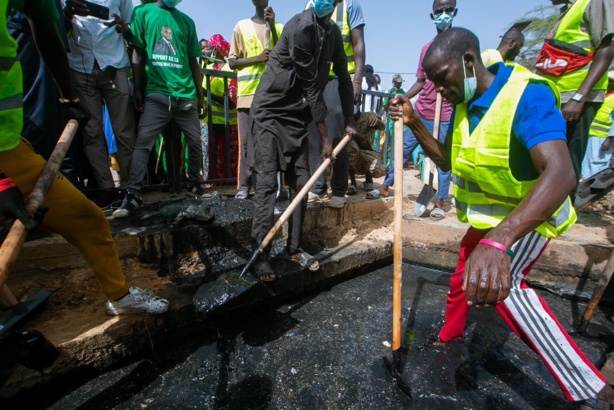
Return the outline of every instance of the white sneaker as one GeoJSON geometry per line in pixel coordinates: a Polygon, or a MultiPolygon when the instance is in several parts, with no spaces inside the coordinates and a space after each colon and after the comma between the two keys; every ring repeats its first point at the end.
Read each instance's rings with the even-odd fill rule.
{"type": "Polygon", "coordinates": [[[347,198],[339,196],[334,196],[328,201],[328,206],[334,208],[343,208],[345,204],[347,198]]]}
{"type": "Polygon", "coordinates": [[[325,199],[327,199],[327,194],[325,193],[321,194],[317,194],[310,192],[308,192],[308,196],[307,203],[308,206],[318,206],[322,204],[325,199]]]}
{"type": "Polygon", "coordinates": [[[167,300],[158,297],[149,291],[141,289],[137,287],[131,287],[128,294],[121,299],[114,301],[106,301],[106,312],[110,315],[132,314],[153,315],[160,314],[165,312],[169,309],[169,304],[167,300]]]}

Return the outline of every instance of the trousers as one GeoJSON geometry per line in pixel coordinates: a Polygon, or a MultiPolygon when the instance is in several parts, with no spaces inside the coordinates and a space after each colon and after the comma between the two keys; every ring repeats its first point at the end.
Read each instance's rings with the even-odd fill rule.
{"type": "MultiPolygon", "coordinates": [[[[68,242],[78,248],[92,270],[101,285],[103,291],[108,299],[115,300],[125,295],[128,291],[125,277],[121,267],[116,245],[111,234],[109,225],[102,210],[89,200],[66,179],[62,174],[58,173],[45,199],[44,205],[49,208],[43,220],[42,227],[46,230],[62,235],[68,242]]],[[[14,181],[27,199],[47,162],[33,151],[29,144],[23,141],[15,148],[8,151],[0,152],[0,163],[3,172],[14,181]]]]}
{"type": "MultiPolygon", "coordinates": [[[[512,285],[509,296],[503,301],[495,305],[498,312],[514,333],[528,346],[537,353],[558,383],[568,401],[578,401],[594,397],[605,385],[605,378],[584,354],[559,322],[544,300],[532,289],[527,286],[524,279],[529,273],[533,265],[546,248],[549,240],[534,230],[523,237],[512,246],[514,253],[511,263],[511,273],[512,285]]],[[[444,325],[439,334],[440,340],[445,341],[462,338],[469,310],[466,300],[466,294],[462,289],[462,278],[466,262],[478,243],[489,231],[470,228],[461,242],[457,267],[450,279],[450,289],[448,293],[444,325]]]]}

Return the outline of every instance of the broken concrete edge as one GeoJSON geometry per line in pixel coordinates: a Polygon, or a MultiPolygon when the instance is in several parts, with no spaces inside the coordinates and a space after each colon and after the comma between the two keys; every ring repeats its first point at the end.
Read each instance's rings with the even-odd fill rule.
{"type": "MultiPolygon", "coordinates": [[[[181,338],[188,337],[214,329],[220,318],[231,314],[240,308],[244,309],[257,306],[262,303],[264,299],[271,300],[271,296],[265,293],[248,301],[242,300],[237,304],[233,304],[205,315],[198,312],[194,309],[192,297],[196,292],[196,285],[179,285],[169,288],[167,294],[161,295],[171,300],[171,309],[163,315],[150,317],[134,316],[110,317],[104,323],[69,341],[58,344],[52,340],[62,354],[55,364],[42,373],[20,366],[0,389],[0,398],[9,398],[21,392],[26,392],[43,383],[61,383],[72,378],[76,374],[94,374],[123,362],[130,357],[155,355],[156,346],[170,343],[181,338]]],[[[356,242],[330,250],[321,262],[320,272],[316,273],[297,270],[285,275],[275,287],[274,299],[281,299],[321,288],[326,289],[353,276],[365,273],[386,265],[390,264],[392,255],[392,243],[388,241],[374,242],[356,242]]]]}

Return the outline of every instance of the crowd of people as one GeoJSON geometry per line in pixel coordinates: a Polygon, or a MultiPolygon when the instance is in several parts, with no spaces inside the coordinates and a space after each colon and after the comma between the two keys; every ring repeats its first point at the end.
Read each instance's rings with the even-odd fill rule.
{"type": "MultiPolygon", "coordinates": [[[[461,243],[457,270],[452,274],[444,325],[439,335],[439,343],[450,343],[463,337],[468,308],[493,304],[515,333],[544,360],[567,398],[591,407],[597,400],[614,402],[614,392],[556,319],[542,298],[523,281],[551,239],[567,231],[577,219],[571,200],[577,182],[609,167],[612,151],[614,96],[607,71],[614,58],[614,0],[550,0],[564,7],[534,66],[537,74],[513,62],[524,45],[523,26],[513,26],[503,36],[497,49],[480,51],[478,38],[469,30],[451,27],[459,10],[455,0],[434,0],[431,16],[437,35],[421,48],[415,81],[406,92],[401,74],[393,75],[393,87],[384,92],[374,68],[366,63],[365,18],[358,0],[312,0],[284,25],[278,22],[268,0],[252,0],[254,15],[237,22],[229,42],[220,33],[199,41],[193,20],[177,7],[182,0],[145,0],[133,9],[132,0],[96,0],[97,8],[80,0],[24,0],[23,11],[11,6],[9,0],[0,0],[3,29],[0,33],[0,209],[4,222],[18,217],[29,227],[42,223],[43,228],[60,234],[80,249],[102,286],[108,314],[158,314],[168,310],[168,301],[127,284],[103,209],[120,200],[112,216],[125,219],[143,206],[143,183],[165,148],[167,173],[174,175],[176,192],[186,168],[187,193],[199,197],[207,196],[205,182],[237,180],[236,199],[255,202],[251,238],[257,248],[273,225],[276,196],[281,179],[293,198],[327,157],[333,161],[330,178],[322,175],[290,219],[284,257],[310,270],[319,270],[319,261],[304,250],[302,227],[306,206],[324,202],[331,208],[344,208],[346,195],[357,193],[356,173],[365,174],[364,188],[367,199],[387,197],[395,179],[393,160],[384,148],[394,121],[404,121],[403,162],[410,162],[420,150],[436,164],[439,188],[431,215],[436,221],[445,217],[443,210],[452,183],[458,218],[471,226],[461,243]],[[22,207],[64,124],[57,118],[77,118],[81,133],[62,172],[46,197],[44,220],[35,220],[22,207]],[[333,149],[347,133],[355,140],[334,157],[333,149]],[[116,182],[111,167],[110,146],[118,176],[116,182]],[[372,178],[386,175],[377,189],[372,178]]],[[[276,279],[267,248],[255,263],[254,275],[264,282],[276,279]]]]}

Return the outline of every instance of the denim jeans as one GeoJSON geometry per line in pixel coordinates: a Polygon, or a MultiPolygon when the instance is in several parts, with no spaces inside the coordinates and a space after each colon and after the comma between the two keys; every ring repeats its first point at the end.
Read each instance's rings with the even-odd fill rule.
{"type": "MultiPolygon", "coordinates": [[[[418,146],[419,142],[409,127],[408,126],[404,133],[403,150],[403,162],[405,163],[410,159],[413,152],[418,146]]],[[[439,188],[437,193],[438,199],[446,199],[448,196],[451,172],[444,172],[438,167],[439,188]]],[[[384,185],[388,187],[393,186],[394,182],[394,158],[391,158],[391,162],[389,167],[389,171],[384,181],[384,185]]],[[[449,122],[441,122],[440,125],[438,140],[443,143],[445,140],[449,126],[449,122]]],[[[432,134],[434,130],[434,121],[418,117],[432,134]]]]}
{"type": "Polygon", "coordinates": [[[128,190],[130,192],[140,194],[147,169],[148,157],[157,137],[170,122],[174,121],[183,133],[189,150],[188,163],[188,181],[195,184],[201,180],[202,152],[200,122],[198,116],[198,105],[196,101],[183,98],[173,97],[155,93],[146,95],[143,113],[140,118],[138,134],[134,148],[128,190]]]}

